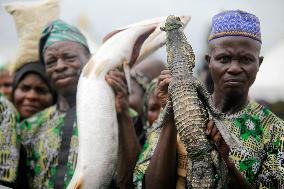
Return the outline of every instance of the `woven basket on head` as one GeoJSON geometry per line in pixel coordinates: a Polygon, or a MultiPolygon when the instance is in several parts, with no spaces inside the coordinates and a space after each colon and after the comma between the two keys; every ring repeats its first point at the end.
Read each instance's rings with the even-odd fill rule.
{"type": "Polygon", "coordinates": [[[18,47],[16,56],[13,62],[15,66],[14,70],[16,70],[22,66],[27,63],[35,62],[39,62],[39,40],[43,29],[46,24],[51,21],[59,17],[59,0],[42,0],[44,1],[28,2],[15,2],[4,5],[5,9],[13,16],[16,25],[18,36],[18,47]]]}

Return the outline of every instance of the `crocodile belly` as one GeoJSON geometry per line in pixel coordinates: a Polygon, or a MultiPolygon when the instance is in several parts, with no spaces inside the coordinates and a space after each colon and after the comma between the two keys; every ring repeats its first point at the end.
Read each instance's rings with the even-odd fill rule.
{"type": "Polygon", "coordinates": [[[215,151],[214,147],[209,141],[204,131],[208,120],[208,114],[206,109],[201,101],[195,88],[191,84],[189,80],[183,79],[189,77],[181,77],[174,78],[172,82],[172,86],[170,88],[171,94],[171,98],[173,105],[174,114],[176,127],[181,140],[185,147],[187,151],[187,188],[216,188],[216,166],[212,155],[212,151],[215,151]]]}
{"type": "Polygon", "coordinates": [[[189,81],[180,77],[175,79],[174,78],[171,88],[172,92],[171,95],[173,106],[176,127],[181,140],[185,146],[188,153],[188,156],[193,157],[201,155],[206,153],[212,149],[212,146],[208,140],[208,139],[204,132],[208,118],[207,110],[206,109],[198,97],[197,92],[194,87],[191,87],[189,81]]]}

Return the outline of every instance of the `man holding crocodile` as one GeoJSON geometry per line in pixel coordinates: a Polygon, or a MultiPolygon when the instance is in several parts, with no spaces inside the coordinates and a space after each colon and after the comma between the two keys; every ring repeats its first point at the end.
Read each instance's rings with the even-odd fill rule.
{"type": "MultiPolygon", "coordinates": [[[[226,164],[228,172],[228,177],[226,185],[230,188],[284,188],[284,165],[283,161],[284,141],[284,123],[269,110],[248,98],[249,87],[254,83],[256,76],[263,59],[260,55],[261,45],[261,37],[259,19],[255,15],[239,10],[236,11],[224,11],[214,16],[212,20],[212,30],[209,39],[209,52],[205,57],[210,69],[214,83],[214,91],[209,101],[218,110],[226,115],[226,120],[233,124],[228,124],[228,129],[231,135],[237,137],[242,144],[238,147],[233,148],[229,148],[212,120],[208,122],[205,133],[215,144],[220,155],[226,164]]],[[[177,159],[176,152],[180,152],[182,144],[177,141],[177,132],[172,112],[169,112],[166,120],[162,128],[154,128],[152,136],[146,142],[147,147],[144,147],[140,155],[134,174],[134,182],[138,189],[143,186],[145,188],[174,188],[178,179],[176,168],[177,159]]],[[[168,87],[172,79],[171,71],[167,70],[161,73],[156,94],[161,100],[163,105],[168,96],[168,87]]],[[[184,180],[184,187],[190,187],[190,183],[184,180]]]]}

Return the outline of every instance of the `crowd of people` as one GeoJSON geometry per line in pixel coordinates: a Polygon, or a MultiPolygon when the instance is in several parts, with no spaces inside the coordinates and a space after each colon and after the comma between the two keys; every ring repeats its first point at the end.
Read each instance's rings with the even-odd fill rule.
{"type": "MultiPolygon", "coordinates": [[[[61,20],[53,20],[44,27],[39,42],[39,56],[37,62],[27,62],[12,73],[0,67],[0,185],[15,188],[66,188],[74,173],[78,152],[78,132],[76,118],[76,96],[78,80],[82,69],[92,55],[85,37],[77,28],[61,20]],[[68,143],[64,147],[61,143],[68,143]]],[[[228,170],[226,188],[284,188],[284,122],[268,109],[249,98],[248,93],[251,86],[254,82],[263,59],[260,53],[262,43],[259,20],[255,15],[239,10],[234,11],[224,11],[212,17],[212,29],[208,42],[209,48],[205,58],[214,84],[210,100],[217,109],[226,115],[226,119],[233,124],[228,125],[230,133],[238,138],[244,144],[239,148],[230,150],[218,130],[213,121],[209,121],[204,132],[216,147],[225,163],[228,170]]],[[[182,145],[176,129],[173,112],[169,112],[162,127],[153,127],[153,123],[157,120],[166,104],[168,97],[168,87],[172,79],[170,71],[163,62],[153,59],[149,59],[132,68],[131,73],[131,90],[128,95],[124,72],[117,69],[112,70],[107,74],[105,79],[114,91],[119,128],[119,149],[117,171],[109,188],[144,188],[148,189],[169,188],[191,188],[190,184],[178,172],[178,154],[181,150],[182,145]]]]}

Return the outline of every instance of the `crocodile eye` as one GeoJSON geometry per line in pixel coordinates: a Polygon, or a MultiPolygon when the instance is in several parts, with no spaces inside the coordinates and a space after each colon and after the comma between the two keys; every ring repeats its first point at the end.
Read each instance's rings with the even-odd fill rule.
{"type": "Polygon", "coordinates": [[[176,20],[181,21],[180,17],[176,17],[176,20]]]}

